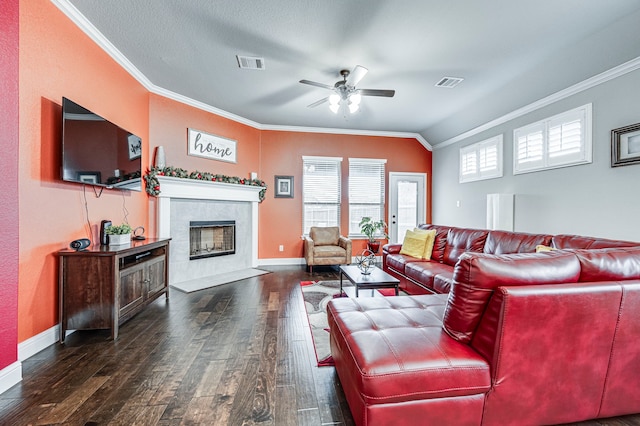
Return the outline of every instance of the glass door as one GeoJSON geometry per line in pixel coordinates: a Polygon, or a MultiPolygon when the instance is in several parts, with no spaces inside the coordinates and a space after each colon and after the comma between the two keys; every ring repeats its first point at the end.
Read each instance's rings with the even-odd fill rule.
{"type": "Polygon", "coordinates": [[[389,234],[391,243],[401,243],[404,239],[406,231],[412,229],[419,224],[426,222],[426,174],[422,173],[405,173],[389,172],[389,234]]]}

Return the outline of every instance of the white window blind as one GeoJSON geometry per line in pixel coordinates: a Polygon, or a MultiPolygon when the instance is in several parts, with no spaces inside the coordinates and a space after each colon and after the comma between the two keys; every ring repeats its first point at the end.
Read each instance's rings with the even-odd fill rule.
{"type": "Polygon", "coordinates": [[[312,226],[339,226],[340,220],[341,176],[340,171],[342,158],[303,156],[303,234],[307,235],[312,226]]]}
{"type": "Polygon", "coordinates": [[[366,216],[371,218],[376,221],[384,219],[385,205],[385,168],[386,160],[382,159],[365,159],[349,158],[349,178],[348,182],[349,204],[349,236],[362,236],[359,225],[362,218],[366,216]]]}
{"type": "Polygon", "coordinates": [[[499,135],[492,138],[464,147],[460,149],[460,159],[459,182],[462,183],[486,179],[501,177],[503,174],[502,157],[503,159],[503,136],[499,135]]]}
{"type": "Polygon", "coordinates": [[[591,119],[591,103],[583,106],[529,125],[514,130],[514,174],[524,173],[572,165],[588,163],[592,162],[591,119]]]}

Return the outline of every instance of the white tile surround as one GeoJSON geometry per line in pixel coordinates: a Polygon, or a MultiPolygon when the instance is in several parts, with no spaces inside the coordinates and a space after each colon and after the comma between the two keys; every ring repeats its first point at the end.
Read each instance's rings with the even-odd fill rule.
{"type": "Polygon", "coordinates": [[[169,268],[169,284],[197,279],[258,266],[258,207],[260,187],[158,176],[161,191],[158,197],[157,210],[158,235],[160,238],[171,237],[169,268]],[[236,254],[193,260],[189,261],[189,222],[203,220],[236,220],[236,254]]]}

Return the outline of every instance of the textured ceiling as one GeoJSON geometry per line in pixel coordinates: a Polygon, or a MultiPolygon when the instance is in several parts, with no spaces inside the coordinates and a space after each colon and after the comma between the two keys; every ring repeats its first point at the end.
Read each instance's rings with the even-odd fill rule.
{"type": "Polygon", "coordinates": [[[237,0],[146,0],[56,0],[73,6],[154,85],[264,125],[273,125],[420,133],[430,144],[435,145],[613,67],[640,56],[640,0],[453,0],[277,0],[259,1],[237,0]],[[351,69],[358,64],[370,69],[358,87],[397,90],[394,98],[363,97],[361,112],[353,115],[333,115],[326,104],[311,109],[306,106],[330,94],[327,90],[297,83],[301,78],[331,84],[339,80],[339,69],[351,69]],[[263,56],[267,69],[260,71],[239,69],[235,55],[263,56]],[[433,87],[443,76],[464,77],[464,81],[454,89],[433,87]]]}

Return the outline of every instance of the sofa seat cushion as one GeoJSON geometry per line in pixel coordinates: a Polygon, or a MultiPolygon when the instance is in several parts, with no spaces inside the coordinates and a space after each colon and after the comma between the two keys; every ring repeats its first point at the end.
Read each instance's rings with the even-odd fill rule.
{"type": "Polygon", "coordinates": [[[434,277],[439,274],[448,274],[453,277],[453,267],[444,264],[433,262],[427,262],[424,261],[420,262],[411,262],[406,264],[404,272],[407,277],[421,284],[430,289],[434,289],[434,277]]]}
{"type": "Polygon", "coordinates": [[[340,298],[331,300],[327,308],[331,335],[331,349],[336,365],[341,364],[340,370],[348,372],[349,377],[341,377],[341,381],[355,387],[367,404],[382,404],[485,393],[490,387],[490,372],[488,362],[469,346],[455,341],[442,330],[442,316],[446,300],[445,294],[378,298],[340,298]]]}
{"type": "Polygon", "coordinates": [[[434,277],[433,285],[433,289],[436,293],[445,294],[449,293],[453,285],[454,280],[453,279],[453,271],[449,272],[444,272],[439,274],[434,277]]]}
{"type": "Polygon", "coordinates": [[[337,246],[328,245],[324,246],[314,246],[313,250],[313,254],[314,258],[328,258],[339,257],[344,258],[346,255],[346,251],[344,248],[337,246]]]}
{"type": "Polygon", "coordinates": [[[454,282],[450,293],[443,320],[445,330],[453,337],[463,343],[470,343],[477,326],[495,289],[504,286],[514,286],[571,283],[577,283],[580,275],[580,264],[576,255],[570,252],[557,250],[549,252],[496,255],[480,253],[464,253],[454,270],[454,282]]]}
{"type": "Polygon", "coordinates": [[[389,254],[386,258],[386,262],[387,266],[396,270],[404,274],[406,265],[413,262],[421,262],[422,259],[405,255],[399,254],[389,254]]]}

